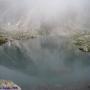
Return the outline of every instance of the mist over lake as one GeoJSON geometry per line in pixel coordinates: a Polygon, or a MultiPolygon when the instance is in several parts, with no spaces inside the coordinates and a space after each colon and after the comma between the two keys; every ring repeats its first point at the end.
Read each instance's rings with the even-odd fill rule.
{"type": "MultiPolygon", "coordinates": [[[[0,0],[0,32],[6,32],[5,35],[7,35],[7,32],[22,32],[26,31],[33,34],[38,35],[34,38],[28,39],[26,40],[12,40],[10,46],[8,42],[0,46],[0,79],[12,80],[16,83],[21,86],[22,90],[68,90],[72,89],[79,90],[89,90],[90,88],[90,71],[89,73],[90,67],[90,53],[80,51],[78,48],[73,46],[71,36],[76,33],[78,33],[84,31],[89,31],[90,27],[90,1],[88,0],[66,0],[68,1],[62,0],[21,0],[12,0],[0,0]]],[[[16,37],[23,38],[18,36],[21,34],[16,34],[18,35],[14,37],[16,38],[16,37]]],[[[11,35],[9,38],[12,39],[11,35]]]]}

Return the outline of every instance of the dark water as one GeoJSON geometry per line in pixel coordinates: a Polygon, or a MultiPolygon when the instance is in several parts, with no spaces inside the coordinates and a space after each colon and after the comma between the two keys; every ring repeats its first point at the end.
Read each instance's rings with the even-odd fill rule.
{"type": "Polygon", "coordinates": [[[0,79],[7,79],[11,80],[15,82],[19,85],[21,86],[22,90],[89,90],[90,88],[89,84],[90,80],[90,55],[89,53],[85,53],[80,51],[76,48],[69,42],[71,42],[68,38],[62,37],[61,36],[57,37],[56,36],[54,37],[43,37],[26,41],[22,41],[18,42],[18,45],[16,42],[11,46],[6,45],[0,46],[0,79]]]}

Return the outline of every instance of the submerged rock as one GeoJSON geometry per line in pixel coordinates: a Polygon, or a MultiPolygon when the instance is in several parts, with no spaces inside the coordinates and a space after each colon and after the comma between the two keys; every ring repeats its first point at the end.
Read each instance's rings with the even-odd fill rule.
{"type": "Polygon", "coordinates": [[[0,90],[21,90],[21,88],[17,85],[11,81],[9,80],[0,80],[0,90]]]}

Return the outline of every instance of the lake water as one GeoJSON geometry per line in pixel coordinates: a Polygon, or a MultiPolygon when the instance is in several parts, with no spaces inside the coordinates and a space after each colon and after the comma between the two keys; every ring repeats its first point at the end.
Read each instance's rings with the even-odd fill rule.
{"type": "Polygon", "coordinates": [[[1,46],[0,47],[0,79],[8,79],[13,81],[17,84],[21,86],[22,90],[47,90],[47,88],[50,90],[65,90],[66,87],[66,90],[73,90],[69,88],[73,88],[79,90],[87,90],[89,89],[90,75],[90,71],[89,73],[90,67],[90,55],[89,53],[85,53],[80,51],[76,48],[69,42],[71,42],[68,38],[60,36],[48,36],[46,37],[42,37],[33,39],[26,41],[19,41],[21,42],[15,41],[12,46],[8,46],[8,44],[1,46]]]}
{"type": "Polygon", "coordinates": [[[0,32],[2,31],[7,35],[4,31],[8,31],[9,35],[11,31],[35,31],[39,32],[39,37],[28,40],[18,41],[17,40],[13,41],[11,47],[7,44],[0,46],[0,79],[12,80],[14,82],[20,86],[21,86],[22,90],[89,90],[90,88],[90,53],[83,52],[79,50],[78,49],[78,48],[73,46],[71,40],[66,36],[72,35],[75,33],[80,33],[80,31],[89,31],[90,29],[90,0],[38,0],[0,0],[0,32]]]}

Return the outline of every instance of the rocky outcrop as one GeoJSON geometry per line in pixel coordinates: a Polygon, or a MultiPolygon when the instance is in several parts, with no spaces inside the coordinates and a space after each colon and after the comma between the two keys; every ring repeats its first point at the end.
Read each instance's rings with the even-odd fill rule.
{"type": "Polygon", "coordinates": [[[9,80],[0,80],[0,90],[21,90],[21,88],[17,85],[11,81],[9,80]]]}
{"type": "Polygon", "coordinates": [[[90,33],[88,31],[88,33],[76,34],[78,35],[74,36],[73,43],[78,49],[84,52],[90,52],[90,33]]]}

